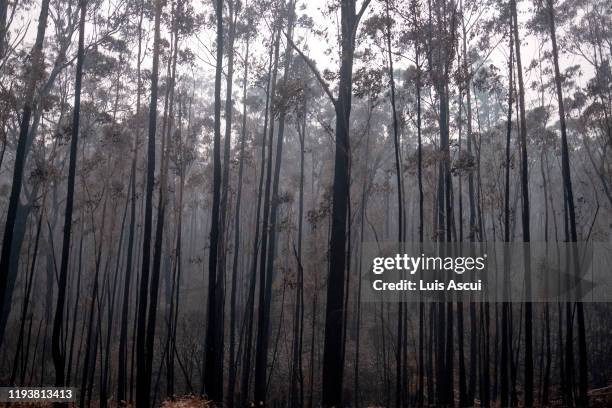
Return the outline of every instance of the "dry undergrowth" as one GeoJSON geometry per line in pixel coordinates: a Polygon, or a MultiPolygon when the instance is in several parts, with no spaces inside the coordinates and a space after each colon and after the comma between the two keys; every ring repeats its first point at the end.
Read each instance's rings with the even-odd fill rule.
{"type": "MultiPolygon", "coordinates": [[[[209,408],[213,406],[210,402],[198,397],[189,395],[187,396],[178,397],[173,401],[168,400],[161,403],[161,408],[209,408]]],[[[32,403],[34,402],[27,403],[9,403],[4,404],[0,403],[0,407],[15,408],[49,408],[53,407],[53,403],[32,403]]],[[[109,402],[108,407],[113,408],[129,408],[133,406],[125,404],[121,405],[118,405],[114,402],[109,402]]],[[[92,401],[91,407],[96,408],[100,406],[99,401],[92,401]]],[[[77,408],[77,405],[73,403],[69,403],[67,408],[77,408]]]]}
{"type": "Polygon", "coordinates": [[[201,398],[194,396],[183,396],[185,397],[180,397],[173,401],[168,400],[163,402],[161,406],[163,408],[208,408],[213,406],[210,402],[201,398]]]}
{"type": "MultiPolygon", "coordinates": [[[[188,396],[177,397],[174,401],[166,400],[161,404],[160,408],[210,408],[214,406],[211,402],[203,399],[197,396],[187,395],[188,396]]],[[[608,408],[612,407],[612,385],[603,388],[595,389],[589,391],[589,406],[593,408],[608,408]]],[[[21,408],[43,408],[52,407],[54,404],[46,403],[15,403],[11,404],[0,404],[0,407],[21,408]]],[[[563,407],[562,400],[552,400],[548,407],[563,407]]],[[[99,407],[99,401],[92,401],[92,408],[99,407]]],[[[69,404],[68,408],[76,408],[76,404],[69,404]]],[[[114,403],[110,403],[108,407],[118,407],[114,403]]],[[[122,405],[122,408],[130,408],[130,405],[122,405]]],[[[481,406],[478,399],[475,407],[481,406]]]]}

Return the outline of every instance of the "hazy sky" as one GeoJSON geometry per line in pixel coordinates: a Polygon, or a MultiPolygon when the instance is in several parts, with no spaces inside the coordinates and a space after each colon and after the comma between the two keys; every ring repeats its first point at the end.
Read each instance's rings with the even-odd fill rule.
{"type": "MultiPolygon", "coordinates": [[[[204,78],[212,78],[214,74],[214,44],[215,34],[213,29],[202,29],[197,35],[184,40],[197,56],[197,74],[204,78]]],[[[298,16],[305,14],[312,18],[317,28],[327,29],[330,41],[334,40],[340,16],[323,15],[323,10],[328,10],[331,0],[312,0],[310,1],[298,1],[296,8],[298,16]]],[[[337,62],[332,60],[333,55],[326,55],[325,50],[330,46],[314,33],[298,28],[295,38],[301,40],[301,47],[316,63],[320,71],[326,69],[337,70],[337,62]]],[[[533,81],[537,81],[538,70],[526,70],[533,59],[539,59],[538,54],[549,49],[548,39],[542,44],[543,39],[527,33],[525,28],[521,26],[522,45],[521,49],[525,84],[527,88],[533,81]]],[[[24,44],[31,44],[34,39],[40,4],[40,0],[36,0],[27,12],[17,13],[12,24],[13,39],[24,36],[24,44]]],[[[499,42],[500,34],[495,34],[491,40],[491,44],[499,44],[490,54],[490,62],[496,65],[503,76],[507,75],[508,42],[506,38],[499,42]]],[[[581,65],[583,77],[576,80],[583,85],[592,75],[592,69],[581,57],[565,52],[561,57],[561,69],[577,64],[581,65]]],[[[531,17],[532,2],[521,1],[519,5],[519,19],[522,25],[531,17]]],[[[53,0],[52,5],[52,12],[47,31],[47,40],[54,32],[54,18],[59,4],[68,7],[68,2],[61,0],[53,0]]],[[[259,39],[251,44],[251,55],[257,54],[268,57],[264,42],[259,39]]],[[[106,0],[99,9],[104,13],[109,13],[122,3],[117,0],[106,0]]],[[[211,1],[196,0],[192,3],[197,10],[211,10],[211,1]]],[[[381,8],[382,3],[373,0],[364,17],[366,19],[381,8]]],[[[537,103],[538,94],[527,89],[527,104],[537,103]]],[[[406,67],[406,59],[397,59],[394,63],[397,68],[406,67]]],[[[97,34],[92,31],[94,25],[88,24],[87,28],[88,38],[92,38],[97,34]]],[[[265,20],[260,25],[259,32],[263,35],[267,33],[265,20]]],[[[150,48],[153,34],[148,32],[146,37],[150,48]]],[[[563,38],[563,28],[559,28],[558,38],[563,38]]],[[[243,43],[236,43],[237,48],[242,52],[243,43]]],[[[142,63],[145,67],[151,62],[148,58],[142,63]]],[[[487,13],[483,13],[481,19],[487,18],[487,13]]],[[[76,33],[73,42],[73,48],[76,44],[76,33]]],[[[551,62],[543,61],[544,67],[551,62]]],[[[146,26],[145,29],[150,30],[153,26],[146,26]]],[[[472,40],[473,47],[477,40],[472,40]]],[[[358,8],[362,1],[358,1],[358,8]]]]}

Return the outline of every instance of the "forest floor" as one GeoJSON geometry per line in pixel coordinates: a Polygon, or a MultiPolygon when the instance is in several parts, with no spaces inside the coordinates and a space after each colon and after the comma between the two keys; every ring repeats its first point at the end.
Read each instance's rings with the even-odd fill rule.
{"type": "Polygon", "coordinates": [[[203,408],[212,407],[212,403],[211,405],[210,402],[197,397],[190,396],[186,397],[181,397],[174,401],[164,401],[161,406],[163,408],[203,408]]]}
{"type": "MultiPolygon", "coordinates": [[[[210,402],[195,396],[182,396],[173,401],[167,400],[161,404],[160,408],[208,408],[213,406],[210,402]]],[[[612,407],[612,385],[589,391],[589,407],[596,408],[608,408],[612,407]]],[[[21,408],[35,408],[52,407],[53,403],[16,403],[10,404],[0,405],[0,407],[21,408]]],[[[549,407],[562,407],[564,406],[561,400],[552,400],[549,407]]],[[[99,407],[98,401],[94,401],[91,406],[94,408],[99,407]]],[[[118,406],[109,403],[109,407],[113,408],[118,406]]],[[[69,407],[76,407],[76,404],[70,404],[69,407]]],[[[481,406],[477,404],[476,407],[481,406]]],[[[122,406],[128,408],[129,406],[122,406]]]]}
{"type": "Polygon", "coordinates": [[[609,386],[589,391],[590,404],[595,407],[612,407],[612,385],[609,386]]]}
{"type": "MultiPolygon", "coordinates": [[[[207,408],[212,407],[209,401],[193,396],[182,396],[184,397],[179,397],[174,401],[164,401],[160,407],[161,408],[207,408]]],[[[55,405],[52,403],[35,403],[31,402],[27,403],[12,403],[0,404],[0,407],[13,408],[49,408],[55,405]]],[[[97,408],[100,406],[99,401],[92,401],[91,408],[97,408]]],[[[113,402],[108,404],[108,408],[116,408],[120,406],[113,402]]],[[[78,404],[69,403],[67,407],[70,408],[76,408],[78,404]]],[[[120,405],[124,408],[130,408],[130,405],[120,405]]]]}

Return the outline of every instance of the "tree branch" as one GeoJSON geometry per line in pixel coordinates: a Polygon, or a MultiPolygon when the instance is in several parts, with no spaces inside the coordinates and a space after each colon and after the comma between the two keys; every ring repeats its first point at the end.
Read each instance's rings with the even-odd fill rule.
{"type": "Polygon", "coordinates": [[[356,23],[358,23],[361,19],[371,0],[364,0],[361,6],[359,11],[356,15],[356,23]]]}
{"type": "Polygon", "coordinates": [[[334,107],[337,106],[337,102],[331,91],[329,86],[320,73],[315,64],[312,60],[301,51],[289,36],[285,32],[285,36],[288,42],[295,51],[302,57],[325,92],[330,99],[334,107]]]}

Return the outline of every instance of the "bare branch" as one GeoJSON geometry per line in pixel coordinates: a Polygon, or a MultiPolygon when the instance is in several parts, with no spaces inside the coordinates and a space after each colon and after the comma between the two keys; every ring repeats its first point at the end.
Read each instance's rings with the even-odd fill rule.
{"type": "Polygon", "coordinates": [[[359,11],[356,16],[356,25],[358,24],[364,13],[370,3],[371,0],[364,0],[361,6],[359,11]]]}
{"type": "Polygon", "coordinates": [[[337,106],[337,102],[331,91],[329,86],[322,76],[315,64],[312,60],[301,51],[289,36],[285,32],[285,36],[288,42],[303,59],[306,63],[321,86],[331,101],[334,106],[337,106]]]}

